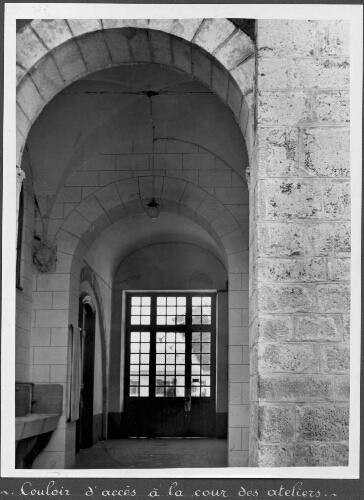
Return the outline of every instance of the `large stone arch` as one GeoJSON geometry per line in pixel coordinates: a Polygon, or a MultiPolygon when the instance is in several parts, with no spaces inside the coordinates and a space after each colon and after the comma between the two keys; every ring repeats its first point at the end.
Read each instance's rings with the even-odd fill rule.
{"type": "MultiPolygon", "coordinates": [[[[229,21],[225,19],[190,20],[136,21],[114,20],[51,21],[34,20],[19,32],[17,50],[17,157],[19,166],[29,130],[46,104],[69,84],[98,70],[127,63],[150,63],[171,66],[192,76],[206,85],[229,107],[245,139],[249,158],[252,154],[254,130],[254,49],[252,41],[229,21]]],[[[118,191],[117,182],[104,186],[80,202],[55,232],[58,253],[57,272],[45,287],[50,292],[58,279],[63,279],[69,288],[68,322],[76,322],[75,298],[78,294],[81,271],[85,264],[83,257],[102,232],[116,221],[143,212],[151,197],[151,178],[146,178],[134,189],[135,179],[122,180],[124,192],[118,191]],[[117,194],[115,200],[109,190],[117,194]]],[[[198,223],[214,240],[224,256],[227,269],[234,274],[248,275],[248,263],[241,258],[248,255],[248,240],[232,213],[218,200],[205,191],[183,180],[168,179],[169,187],[159,198],[163,212],[177,213],[198,223]],[[191,191],[188,200],[182,200],[182,194],[191,191]],[[221,231],[222,227],[229,227],[229,232],[221,231]]],[[[236,421],[249,416],[249,406],[246,395],[236,399],[232,413],[236,421]]],[[[248,347],[248,333],[242,334],[243,328],[232,322],[231,335],[232,349],[236,343],[248,347]]],[[[248,296],[235,282],[231,292],[236,310],[242,318],[241,295],[248,296]]],[[[232,382],[241,382],[243,378],[249,386],[249,370],[239,370],[237,363],[232,370],[232,382]]],[[[236,458],[229,465],[248,465],[248,457],[246,452],[236,452],[236,458]]],[[[67,427],[60,434],[68,435],[73,431],[67,427]]],[[[72,461],[71,455],[66,451],[66,461],[72,461]]]]}
{"type": "Polygon", "coordinates": [[[253,42],[248,36],[227,19],[133,20],[61,20],[45,20],[35,19],[28,24],[17,34],[17,160],[19,165],[27,136],[31,126],[46,104],[58,93],[75,80],[101,69],[126,63],[141,62],[169,65],[188,73],[209,86],[231,109],[246,140],[249,158],[252,154],[254,125],[253,100],[255,61],[253,42]]]}
{"type": "MultiPolygon", "coordinates": [[[[67,253],[72,254],[75,259],[82,260],[82,254],[102,233],[106,229],[115,222],[127,217],[146,212],[148,208],[148,203],[152,200],[153,176],[140,178],[132,177],[102,187],[85,198],[72,210],[56,233],[58,252],[62,252],[63,242],[67,242],[67,253]]],[[[237,272],[241,269],[237,262],[236,254],[248,251],[248,239],[241,227],[223,203],[199,187],[185,180],[155,176],[154,181],[156,192],[156,198],[160,204],[162,211],[175,213],[193,220],[211,235],[219,247],[225,259],[224,263],[229,272],[237,272]],[[231,227],[231,231],[225,235],[219,236],[218,228],[222,224],[231,227]]]]}

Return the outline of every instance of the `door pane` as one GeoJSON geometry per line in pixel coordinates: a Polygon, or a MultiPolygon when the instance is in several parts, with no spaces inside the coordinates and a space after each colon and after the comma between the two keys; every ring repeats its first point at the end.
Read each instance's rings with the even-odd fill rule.
{"type": "Polygon", "coordinates": [[[175,325],[177,324],[182,325],[186,324],[186,297],[166,296],[168,297],[157,296],[157,303],[156,314],[157,318],[156,321],[157,325],[175,325]]]}
{"type": "MultiPolygon", "coordinates": [[[[210,375],[211,371],[211,332],[204,332],[200,333],[195,333],[192,335],[191,354],[191,389],[192,387],[191,395],[197,397],[210,397],[211,391],[211,379],[210,375]]],[[[204,297],[201,297],[201,302],[206,301],[204,297]]],[[[208,306],[203,306],[202,309],[203,309],[208,306]]]]}
{"type": "Polygon", "coordinates": [[[134,325],[142,324],[145,325],[149,325],[150,323],[151,305],[151,301],[150,297],[143,297],[133,296],[131,299],[131,324],[134,325]]]}
{"type": "Polygon", "coordinates": [[[206,296],[204,297],[192,297],[192,324],[211,324],[211,314],[212,308],[211,297],[206,296]]]}
{"type": "MultiPolygon", "coordinates": [[[[129,369],[130,367],[129,384],[129,395],[135,397],[149,397],[149,374],[150,352],[150,332],[142,332],[132,331],[130,334],[130,345],[129,343],[130,360],[129,369]]],[[[142,302],[143,298],[139,297],[132,297],[137,300],[133,303],[132,307],[142,307],[142,302]]]]}
{"type": "MultiPolygon", "coordinates": [[[[155,395],[158,397],[175,397],[180,394],[184,393],[185,377],[182,376],[185,372],[185,354],[180,354],[185,352],[185,334],[180,332],[156,332],[156,375],[155,386],[156,384],[155,395]],[[178,349],[178,354],[175,353],[178,349]],[[177,373],[181,375],[177,376],[177,373]],[[177,392],[177,386],[179,389],[177,392]]],[[[167,305],[170,298],[176,301],[176,297],[167,297],[167,305]]]]}

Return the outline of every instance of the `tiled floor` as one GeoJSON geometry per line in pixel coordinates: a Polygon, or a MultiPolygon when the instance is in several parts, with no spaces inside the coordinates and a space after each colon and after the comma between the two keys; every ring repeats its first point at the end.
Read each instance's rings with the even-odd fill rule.
{"type": "Polygon", "coordinates": [[[97,444],[91,448],[82,450],[76,456],[76,469],[122,469],[178,468],[227,467],[227,441],[223,439],[168,439],[132,439],[110,440],[97,444]]]}

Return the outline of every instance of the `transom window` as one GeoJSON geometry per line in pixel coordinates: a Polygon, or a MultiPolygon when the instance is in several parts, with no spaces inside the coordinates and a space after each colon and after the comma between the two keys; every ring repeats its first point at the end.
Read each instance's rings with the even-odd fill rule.
{"type": "Polygon", "coordinates": [[[128,397],[155,397],[159,398],[174,397],[211,397],[212,385],[212,372],[214,364],[212,353],[215,340],[215,295],[210,293],[174,293],[139,294],[127,294],[127,363],[128,397]]]}

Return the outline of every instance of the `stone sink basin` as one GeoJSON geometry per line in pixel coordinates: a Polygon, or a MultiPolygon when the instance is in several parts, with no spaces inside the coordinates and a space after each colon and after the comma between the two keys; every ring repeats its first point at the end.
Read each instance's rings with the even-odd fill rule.
{"type": "Polygon", "coordinates": [[[59,414],[43,414],[29,413],[22,416],[16,417],[15,441],[17,441],[35,436],[49,432],[54,430],[57,426],[60,416],[59,414]]]}

